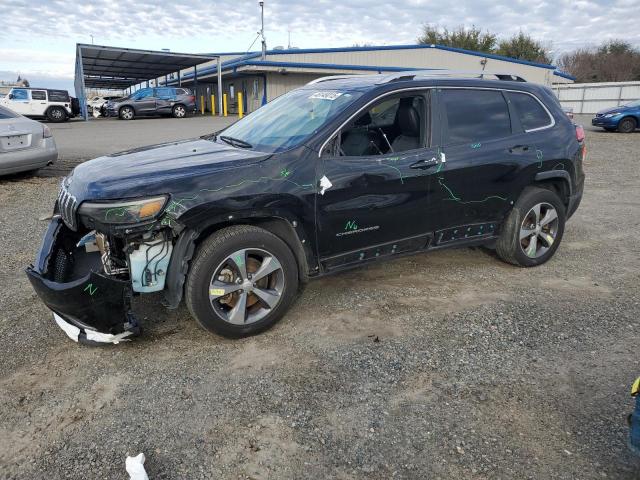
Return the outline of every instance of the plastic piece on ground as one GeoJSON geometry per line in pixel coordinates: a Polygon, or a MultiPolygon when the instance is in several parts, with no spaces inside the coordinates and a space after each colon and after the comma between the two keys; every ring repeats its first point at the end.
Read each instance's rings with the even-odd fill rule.
{"type": "Polygon", "coordinates": [[[149,480],[149,478],[144,467],[145,457],[144,453],[141,453],[134,457],[127,456],[125,464],[127,473],[129,474],[131,480],[149,480]]]}

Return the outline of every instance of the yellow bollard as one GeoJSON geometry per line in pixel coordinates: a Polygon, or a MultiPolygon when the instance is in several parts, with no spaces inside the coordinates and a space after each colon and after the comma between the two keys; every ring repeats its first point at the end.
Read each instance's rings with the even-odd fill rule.
{"type": "Polygon", "coordinates": [[[213,95],[211,95],[211,113],[213,117],[215,114],[215,96],[213,95]]]}
{"type": "Polygon", "coordinates": [[[225,118],[228,114],[227,99],[227,93],[223,94],[223,116],[225,116],[225,118]]]}
{"type": "Polygon", "coordinates": [[[202,94],[200,98],[201,110],[201,114],[204,115],[205,106],[204,103],[204,97],[202,94]]]}
{"type": "Polygon", "coordinates": [[[243,102],[243,97],[242,92],[238,92],[238,116],[239,118],[243,118],[244,111],[243,110],[244,107],[243,102]]]}

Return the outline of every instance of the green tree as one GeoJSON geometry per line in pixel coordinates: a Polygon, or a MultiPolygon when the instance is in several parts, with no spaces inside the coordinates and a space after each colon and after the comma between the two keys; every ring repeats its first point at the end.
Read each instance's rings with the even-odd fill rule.
{"type": "Polygon", "coordinates": [[[508,39],[500,41],[496,53],[500,55],[523,60],[542,63],[551,63],[551,58],[548,49],[540,42],[527,35],[521,31],[517,34],[508,39]]]}
{"type": "Polygon", "coordinates": [[[418,39],[418,43],[423,44],[434,44],[488,53],[493,53],[496,46],[497,36],[489,32],[485,32],[474,26],[467,28],[460,26],[453,30],[449,31],[446,27],[442,28],[425,24],[422,28],[422,34],[418,39]]]}

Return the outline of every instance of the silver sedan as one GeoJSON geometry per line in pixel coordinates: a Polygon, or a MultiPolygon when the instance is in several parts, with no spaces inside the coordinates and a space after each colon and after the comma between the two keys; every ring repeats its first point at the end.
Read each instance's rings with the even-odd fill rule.
{"type": "Polygon", "coordinates": [[[4,107],[0,107],[0,175],[32,170],[51,164],[57,160],[58,154],[56,145],[50,130],[47,126],[18,114],[4,107]]]}

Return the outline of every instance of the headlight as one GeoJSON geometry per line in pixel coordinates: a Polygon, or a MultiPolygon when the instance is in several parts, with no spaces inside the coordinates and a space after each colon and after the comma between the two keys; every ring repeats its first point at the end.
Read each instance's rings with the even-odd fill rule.
{"type": "Polygon", "coordinates": [[[85,202],[81,204],[78,212],[80,216],[88,217],[98,222],[106,224],[133,224],[155,219],[162,211],[167,201],[167,196],[159,196],[149,198],[109,203],[85,202]]]}
{"type": "Polygon", "coordinates": [[[610,118],[616,116],[620,114],[620,112],[613,112],[615,113],[611,113],[605,114],[605,118],[610,118]]]}

